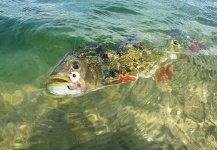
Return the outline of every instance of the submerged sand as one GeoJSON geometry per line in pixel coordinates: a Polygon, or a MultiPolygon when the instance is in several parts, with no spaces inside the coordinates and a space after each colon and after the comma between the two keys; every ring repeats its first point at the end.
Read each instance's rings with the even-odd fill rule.
{"type": "Polygon", "coordinates": [[[59,97],[49,94],[43,89],[34,88],[34,85],[23,85],[21,86],[10,83],[0,83],[1,87],[0,102],[0,117],[1,121],[0,126],[0,145],[1,149],[82,149],[118,149],[122,150],[129,149],[213,149],[217,148],[217,90],[217,78],[216,69],[217,60],[215,56],[197,55],[178,61],[172,63],[175,76],[171,81],[165,82],[158,82],[151,79],[146,79],[140,78],[134,83],[129,83],[112,86],[101,89],[76,98],[66,97],[59,97]]]}

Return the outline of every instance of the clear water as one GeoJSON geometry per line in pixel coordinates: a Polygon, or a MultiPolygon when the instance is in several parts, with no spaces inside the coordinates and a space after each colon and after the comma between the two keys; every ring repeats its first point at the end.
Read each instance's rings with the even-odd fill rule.
{"type": "Polygon", "coordinates": [[[213,0],[190,0],[167,1],[159,0],[155,1],[141,0],[126,1],[120,0],[105,0],[101,1],[91,0],[70,1],[52,0],[0,0],[0,121],[0,149],[76,149],[118,149],[122,150],[129,149],[213,149],[217,148],[217,81],[217,2],[213,0]],[[207,50],[188,58],[173,62],[174,77],[171,81],[164,83],[157,82],[151,79],[139,79],[134,83],[128,83],[102,89],[77,98],[61,97],[56,97],[46,94],[45,89],[46,79],[52,70],[65,55],[79,46],[89,43],[113,42],[124,39],[133,33],[137,33],[138,41],[152,47],[157,47],[165,44],[170,28],[178,28],[191,38],[211,45],[207,50]]]}

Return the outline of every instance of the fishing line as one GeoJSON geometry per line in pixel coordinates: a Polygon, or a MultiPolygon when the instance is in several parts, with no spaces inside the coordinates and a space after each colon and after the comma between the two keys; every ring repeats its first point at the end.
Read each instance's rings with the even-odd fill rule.
{"type": "MultiPolygon", "coordinates": [[[[76,36],[74,42],[74,47],[73,54],[75,53],[77,41],[78,40],[78,36],[80,36],[82,40],[85,36],[85,34],[81,34],[81,30],[80,32],[79,29],[82,29],[81,23],[83,23],[85,26],[84,22],[86,22],[86,24],[89,22],[85,21],[88,19],[88,16],[92,16],[93,13],[94,15],[94,9],[92,8],[94,1],[90,0],[85,0],[87,1],[81,1],[80,0],[79,5],[76,6],[77,10],[78,10],[79,14],[77,14],[77,22],[78,22],[76,26],[75,25],[76,30],[79,30],[77,31],[76,32],[76,36]]],[[[85,42],[87,42],[86,39],[85,42]]],[[[83,28],[84,30],[84,25],[83,28]]]]}
{"type": "MultiPolygon", "coordinates": [[[[76,45],[77,39],[78,34],[76,30],[75,42],[74,40],[74,42],[73,55],[74,55],[76,45]]],[[[80,28],[80,23],[79,20],[76,28],[80,28]]]]}
{"type": "MultiPolygon", "coordinates": [[[[76,47],[77,39],[77,38],[79,35],[78,31],[76,31],[75,41],[74,42],[73,55],[74,55],[76,47]]],[[[77,22],[78,22],[76,27],[75,25],[76,30],[79,29],[80,29],[80,22],[81,16],[77,15],[77,22]]],[[[80,7],[78,4],[77,9],[77,10],[81,10],[82,6],[81,8],[81,4],[80,7]]]]}

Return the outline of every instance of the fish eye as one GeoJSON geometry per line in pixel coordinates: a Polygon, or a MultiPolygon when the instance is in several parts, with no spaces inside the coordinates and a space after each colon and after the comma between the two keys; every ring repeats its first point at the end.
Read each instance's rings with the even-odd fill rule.
{"type": "Polygon", "coordinates": [[[76,77],[76,74],[71,75],[74,77],[76,77]]]}
{"type": "Polygon", "coordinates": [[[174,40],[173,41],[174,46],[175,45],[179,45],[178,41],[174,40]]]}
{"type": "Polygon", "coordinates": [[[76,63],[75,65],[74,63],[72,67],[75,69],[78,69],[79,67],[80,66],[76,63]]]}

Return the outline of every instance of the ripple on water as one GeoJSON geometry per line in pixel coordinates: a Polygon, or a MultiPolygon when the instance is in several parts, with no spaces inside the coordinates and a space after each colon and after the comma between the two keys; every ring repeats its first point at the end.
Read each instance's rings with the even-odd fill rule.
{"type": "Polygon", "coordinates": [[[106,1],[89,0],[81,1],[64,1],[30,0],[26,1],[16,0],[6,0],[0,3],[1,24],[0,35],[0,57],[0,78],[4,83],[0,82],[0,144],[2,149],[144,149],[144,147],[148,149],[215,149],[217,145],[217,103],[216,84],[217,78],[215,46],[210,54],[192,54],[187,58],[173,63],[175,77],[166,83],[160,83],[151,79],[138,78],[137,82],[108,87],[87,94],[78,98],[58,97],[43,92],[44,83],[43,79],[64,55],[73,48],[91,42],[97,43],[120,40],[136,31],[140,37],[144,37],[144,41],[155,47],[164,43],[167,32],[171,27],[179,27],[197,39],[210,42],[216,44],[216,0],[210,0],[148,1],[141,0],[133,1],[110,0],[106,1]],[[30,85],[24,87],[25,83],[30,85]]]}

